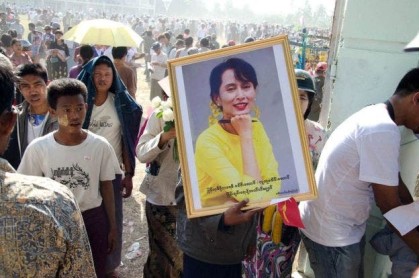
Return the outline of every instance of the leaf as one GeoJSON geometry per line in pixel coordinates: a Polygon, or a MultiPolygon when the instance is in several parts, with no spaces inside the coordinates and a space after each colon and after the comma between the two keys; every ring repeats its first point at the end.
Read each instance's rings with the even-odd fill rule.
{"type": "Polygon", "coordinates": [[[177,140],[176,137],[174,141],[173,152],[173,157],[174,161],[179,162],[179,156],[177,144],[177,140]]]}
{"type": "Polygon", "coordinates": [[[167,121],[169,122],[165,122],[165,124],[163,128],[164,132],[167,132],[174,127],[174,121],[167,121]]]}

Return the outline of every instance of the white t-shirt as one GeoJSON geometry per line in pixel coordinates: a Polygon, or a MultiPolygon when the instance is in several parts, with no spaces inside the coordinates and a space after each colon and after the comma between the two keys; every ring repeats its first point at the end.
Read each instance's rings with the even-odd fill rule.
{"type": "Polygon", "coordinates": [[[92,111],[89,128],[88,129],[94,133],[102,136],[107,139],[114,149],[119,162],[122,163],[122,133],[121,124],[119,120],[118,116],[114,102],[114,94],[109,91],[106,101],[102,105],[98,106],[94,105],[92,111]]]}
{"type": "MultiPolygon", "coordinates": [[[[152,65],[153,67],[153,71],[151,75],[151,78],[156,80],[160,80],[164,78],[165,77],[166,67],[164,67],[156,65],[152,65]]],[[[159,55],[158,55],[154,53],[151,56],[151,63],[156,62],[163,64],[165,64],[167,61],[167,55],[165,54],[161,51],[159,55]]]]}
{"type": "Polygon", "coordinates": [[[110,144],[102,137],[89,132],[86,139],[80,144],[75,146],[67,146],[57,143],[54,138],[55,131],[42,137],[35,139],[27,148],[18,169],[18,173],[37,176],[46,176],[70,188],[74,195],[82,212],[100,206],[102,202],[102,197],[99,190],[99,182],[113,180],[116,174],[122,174],[114,152],[110,144]]]}
{"type": "Polygon", "coordinates": [[[301,202],[300,207],[301,214],[305,227],[302,232],[313,241],[326,246],[337,247],[358,243],[364,234],[372,203],[374,199],[371,183],[381,184],[389,186],[398,186],[399,154],[401,136],[398,127],[391,119],[384,104],[378,104],[366,107],[345,120],[332,134],[328,140],[322,152],[316,172],[316,180],[318,188],[318,196],[316,200],[301,202]]]}
{"type": "Polygon", "coordinates": [[[188,52],[189,48],[187,49],[188,48],[183,48],[181,49],[180,49],[178,57],[183,57],[188,56],[188,52]]]}
{"type": "Polygon", "coordinates": [[[177,50],[179,49],[173,48],[170,52],[168,56],[169,61],[171,59],[172,59],[176,58],[177,50]]]}
{"type": "Polygon", "coordinates": [[[28,118],[27,121],[27,140],[28,144],[34,140],[36,138],[40,137],[42,134],[46,123],[49,116],[49,112],[45,115],[38,115],[37,114],[35,124],[31,122],[34,121],[28,118]]]}

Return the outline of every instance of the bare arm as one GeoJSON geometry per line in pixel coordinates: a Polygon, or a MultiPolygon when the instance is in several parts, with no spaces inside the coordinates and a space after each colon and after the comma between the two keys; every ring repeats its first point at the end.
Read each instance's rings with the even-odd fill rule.
{"type": "Polygon", "coordinates": [[[409,204],[413,202],[413,198],[404,182],[401,177],[400,172],[399,175],[399,194],[401,202],[405,205],[405,204],[409,204]]]}
{"type": "Polygon", "coordinates": [[[176,138],[176,132],[174,127],[169,130],[170,131],[165,132],[163,131],[160,137],[159,144],[158,142],[158,146],[160,149],[170,140],[176,138]]]}
{"type": "Polygon", "coordinates": [[[261,181],[262,179],[260,170],[257,163],[255,150],[253,144],[253,137],[252,124],[250,115],[246,114],[247,115],[241,115],[235,116],[231,119],[231,123],[233,127],[237,133],[240,137],[240,141],[242,153],[243,167],[243,172],[248,175],[252,177],[257,181],[261,181]]]}
{"type": "Polygon", "coordinates": [[[122,188],[120,189],[126,192],[123,192],[123,198],[127,198],[131,196],[132,191],[133,187],[132,178],[134,174],[135,168],[135,164],[133,168],[130,161],[128,151],[124,144],[123,139],[122,141],[122,156],[125,172],[125,176],[122,181],[121,184],[122,188]]]}
{"type": "Polygon", "coordinates": [[[117,240],[117,230],[115,212],[115,204],[113,186],[112,181],[100,181],[100,192],[104,202],[105,208],[108,218],[109,225],[108,244],[108,253],[110,253],[116,248],[117,240]]]}
{"type": "MultiPolygon", "coordinates": [[[[402,205],[401,197],[399,196],[400,186],[389,186],[378,184],[372,184],[373,192],[374,190],[375,201],[377,205],[380,209],[383,214],[391,210],[392,209],[402,205]]],[[[419,256],[419,233],[417,229],[415,229],[403,236],[401,236],[399,232],[389,223],[390,227],[397,232],[397,233],[408,246],[419,256]]]]}

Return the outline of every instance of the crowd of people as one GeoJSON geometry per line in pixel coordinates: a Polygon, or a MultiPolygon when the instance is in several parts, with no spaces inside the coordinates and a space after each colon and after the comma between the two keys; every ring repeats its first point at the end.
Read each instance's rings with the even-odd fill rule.
{"type": "MultiPolygon", "coordinates": [[[[231,206],[223,213],[191,219],[187,217],[182,173],[179,169],[179,159],[172,155],[177,142],[175,128],[165,129],[165,121],[155,110],[141,127],[143,108],[136,100],[137,78],[136,60],[144,58],[146,80],[150,83],[150,100],[155,101],[157,97],[167,102],[173,94],[162,82],[167,82],[167,60],[259,40],[284,33],[297,40],[300,36],[294,29],[272,24],[253,24],[223,23],[212,21],[142,17],[113,17],[131,24],[132,28],[143,37],[143,44],[136,48],[95,45],[78,45],[61,39],[66,30],[91,14],[67,12],[62,18],[49,10],[27,9],[29,33],[24,39],[25,27],[18,28],[19,17],[11,8],[1,13],[0,96],[0,222],[7,229],[0,229],[0,240],[7,255],[0,262],[0,277],[30,276],[35,272],[38,277],[116,277],[121,260],[123,210],[122,199],[131,196],[137,159],[146,165],[147,173],[139,188],[146,197],[146,213],[149,237],[149,254],[143,270],[144,277],[289,277],[299,245],[303,242],[316,277],[363,277],[363,251],[365,247],[365,227],[372,195],[383,214],[414,201],[400,177],[398,161],[400,136],[397,126],[403,125],[419,134],[419,68],[407,72],[387,102],[366,107],[346,120],[327,138],[324,128],[318,123],[327,63],[318,62],[313,72],[299,69],[295,71],[299,102],[319,193],[317,200],[301,202],[300,209],[305,228],[300,230],[281,222],[275,205],[262,209],[243,210],[249,201],[245,195],[233,198],[220,194],[215,197],[201,196],[205,207],[230,202],[231,206]],[[274,213],[276,221],[267,222],[267,213],[274,213]]],[[[214,67],[209,77],[209,97],[215,121],[198,137],[195,156],[203,164],[198,166],[199,189],[223,183],[254,181],[278,175],[271,144],[260,121],[251,116],[258,91],[258,74],[250,63],[238,58],[231,58],[214,67]],[[213,161],[214,156],[223,156],[223,171],[213,161]],[[241,100],[240,104],[230,104],[235,100],[241,100]]],[[[419,232],[415,228],[402,235],[390,223],[387,232],[399,240],[397,251],[403,249],[403,257],[388,253],[397,267],[393,277],[405,277],[415,270],[419,253],[419,232]]],[[[328,31],[317,30],[320,36],[328,37],[328,31]]]]}
{"type": "MultiPolygon", "coordinates": [[[[260,39],[267,38],[281,34],[287,34],[291,43],[293,53],[295,53],[295,62],[298,62],[298,54],[302,55],[302,51],[301,46],[304,39],[311,54],[306,56],[313,68],[317,62],[326,60],[325,54],[329,45],[330,29],[325,29],[313,27],[306,27],[304,36],[302,27],[293,25],[283,25],[265,22],[259,23],[230,21],[211,19],[197,19],[169,17],[158,14],[153,16],[147,15],[137,15],[126,13],[111,13],[103,9],[76,9],[74,5],[64,12],[49,8],[33,5],[34,6],[24,5],[22,6],[14,5],[0,10],[4,10],[5,19],[0,28],[1,34],[6,32],[7,28],[16,30],[19,39],[28,27],[21,24],[18,14],[25,15],[29,22],[33,23],[37,32],[44,33],[45,26],[52,25],[52,35],[56,31],[54,26],[59,26],[61,31],[65,33],[70,28],[83,20],[99,18],[106,18],[123,23],[132,27],[138,34],[143,35],[147,31],[152,31],[153,38],[156,39],[158,35],[166,31],[172,33],[171,42],[173,45],[177,34],[181,34],[186,29],[190,30],[190,36],[198,40],[206,36],[212,37],[216,40],[224,42],[228,45],[234,43],[242,43],[248,38],[260,39]]],[[[73,48],[72,42],[66,41],[70,50],[73,48]]],[[[70,67],[73,65],[71,59],[69,59],[70,67]]]]}

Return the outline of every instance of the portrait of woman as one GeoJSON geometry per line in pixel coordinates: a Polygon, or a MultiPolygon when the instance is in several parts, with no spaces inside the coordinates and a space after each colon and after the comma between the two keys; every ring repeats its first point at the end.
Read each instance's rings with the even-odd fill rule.
{"type": "Polygon", "coordinates": [[[212,118],[210,126],[198,136],[195,148],[195,158],[197,175],[202,208],[211,207],[240,201],[248,197],[251,202],[267,202],[280,192],[281,183],[278,171],[278,163],[275,158],[271,143],[262,123],[258,118],[258,109],[256,103],[258,92],[258,81],[255,69],[245,60],[238,58],[229,58],[213,68],[209,76],[212,118]]]}

